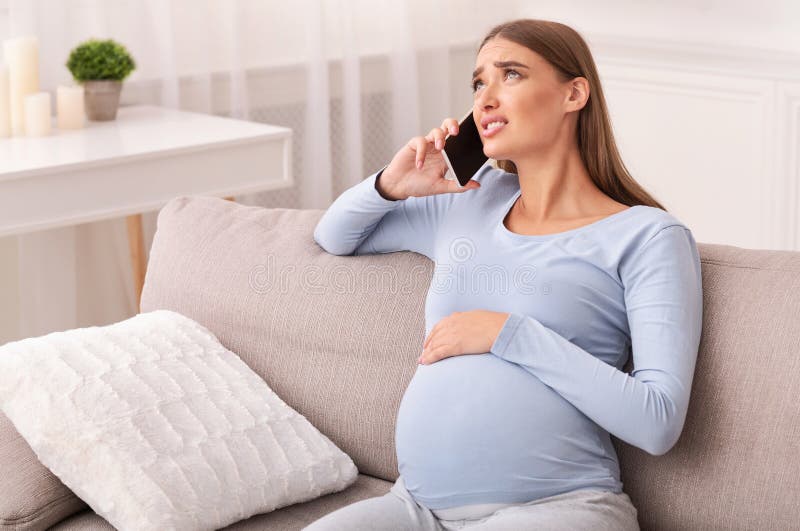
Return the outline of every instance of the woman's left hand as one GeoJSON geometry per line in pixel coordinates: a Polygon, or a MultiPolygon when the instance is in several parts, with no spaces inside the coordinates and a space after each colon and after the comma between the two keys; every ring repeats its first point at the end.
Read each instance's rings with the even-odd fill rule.
{"type": "Polygon", "coordinates": [[[498,335],[509,315],[508,313],[482,310],[472,310],[464,312],[455,312],[442,319],[434,326],[423,344],[423,351],[418,361],[422,364],[429,364],[448,357],[466,354],[476,354],[489,352],[498,335]]]}

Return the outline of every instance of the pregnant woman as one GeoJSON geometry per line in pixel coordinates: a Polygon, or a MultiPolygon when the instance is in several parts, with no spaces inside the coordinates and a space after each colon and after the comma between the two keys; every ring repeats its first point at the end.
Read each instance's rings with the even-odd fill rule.
{"type": "Polygon", "coordinates": [[[436,265],[426,299],[424,343],[417,370],[405,392],[398,412],[395,439],[400,475],[388,494],[342,507],[307,526],[308,531],[357,530],[639,530],[636,509],[622,487],[618,460],[610,434],[653,455],[663,455],[678,441],[686,416],[702,327],[701,269],[696,243],[690,229],[663,208],[627,172],[616,147],[597,70],[587,44],[572,28],[555,22],[525,19],[494,27],[479,46],[473,82],[473,113],[486,153],[500,168],[485,164],[464,189],[445,177],[447,167],[440,152],[447,134],[458,135],[458,121],[449,118],[426,136],[412,138],[385,168],[341,194],[320,219],[313,236],[322,249],[341,256],[411,250],[429,257],[436,265]],[[633,369],[629,375],[621,369],[632,355],[633,369]]]}

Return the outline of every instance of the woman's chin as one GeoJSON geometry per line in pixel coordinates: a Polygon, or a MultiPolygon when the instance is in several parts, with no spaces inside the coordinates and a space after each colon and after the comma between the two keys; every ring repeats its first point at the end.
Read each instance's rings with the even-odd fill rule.
{"type": "Polygon", "coordinates": [[[488,148],[484,144],[484,150],[483,148],[484,155],[491,159],[496,160],[508,160],[508,154],[503,152],[500,150],[488,148]]]}

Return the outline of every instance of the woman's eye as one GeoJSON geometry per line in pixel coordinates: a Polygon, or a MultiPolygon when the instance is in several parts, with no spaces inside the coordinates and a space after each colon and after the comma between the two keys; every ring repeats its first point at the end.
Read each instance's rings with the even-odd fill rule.
{"type": "MultiPolygon", "coordinates": [[[[521,76],[516,70],[510,69],[505,70],[506,77],[510,74],[513,74],[518,77],[522,77],[521,76]]],[[[482,84],[483,83],[479,80],[475,80],[472,84],[472,88],[473,92],[477,91],[478,87],[478,84],[482,84]]]]}

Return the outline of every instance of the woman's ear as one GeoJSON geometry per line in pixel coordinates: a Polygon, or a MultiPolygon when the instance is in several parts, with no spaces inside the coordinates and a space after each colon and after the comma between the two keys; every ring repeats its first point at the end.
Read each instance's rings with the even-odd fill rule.
{"type": "Polygon", "coordinates": [[[588,100],[590,92],[588,82],[584,77],[577,77],[570,81],[570,91],[569,102],[571,105],[571,110],[579,110],[583,108],[588,100]]]}

